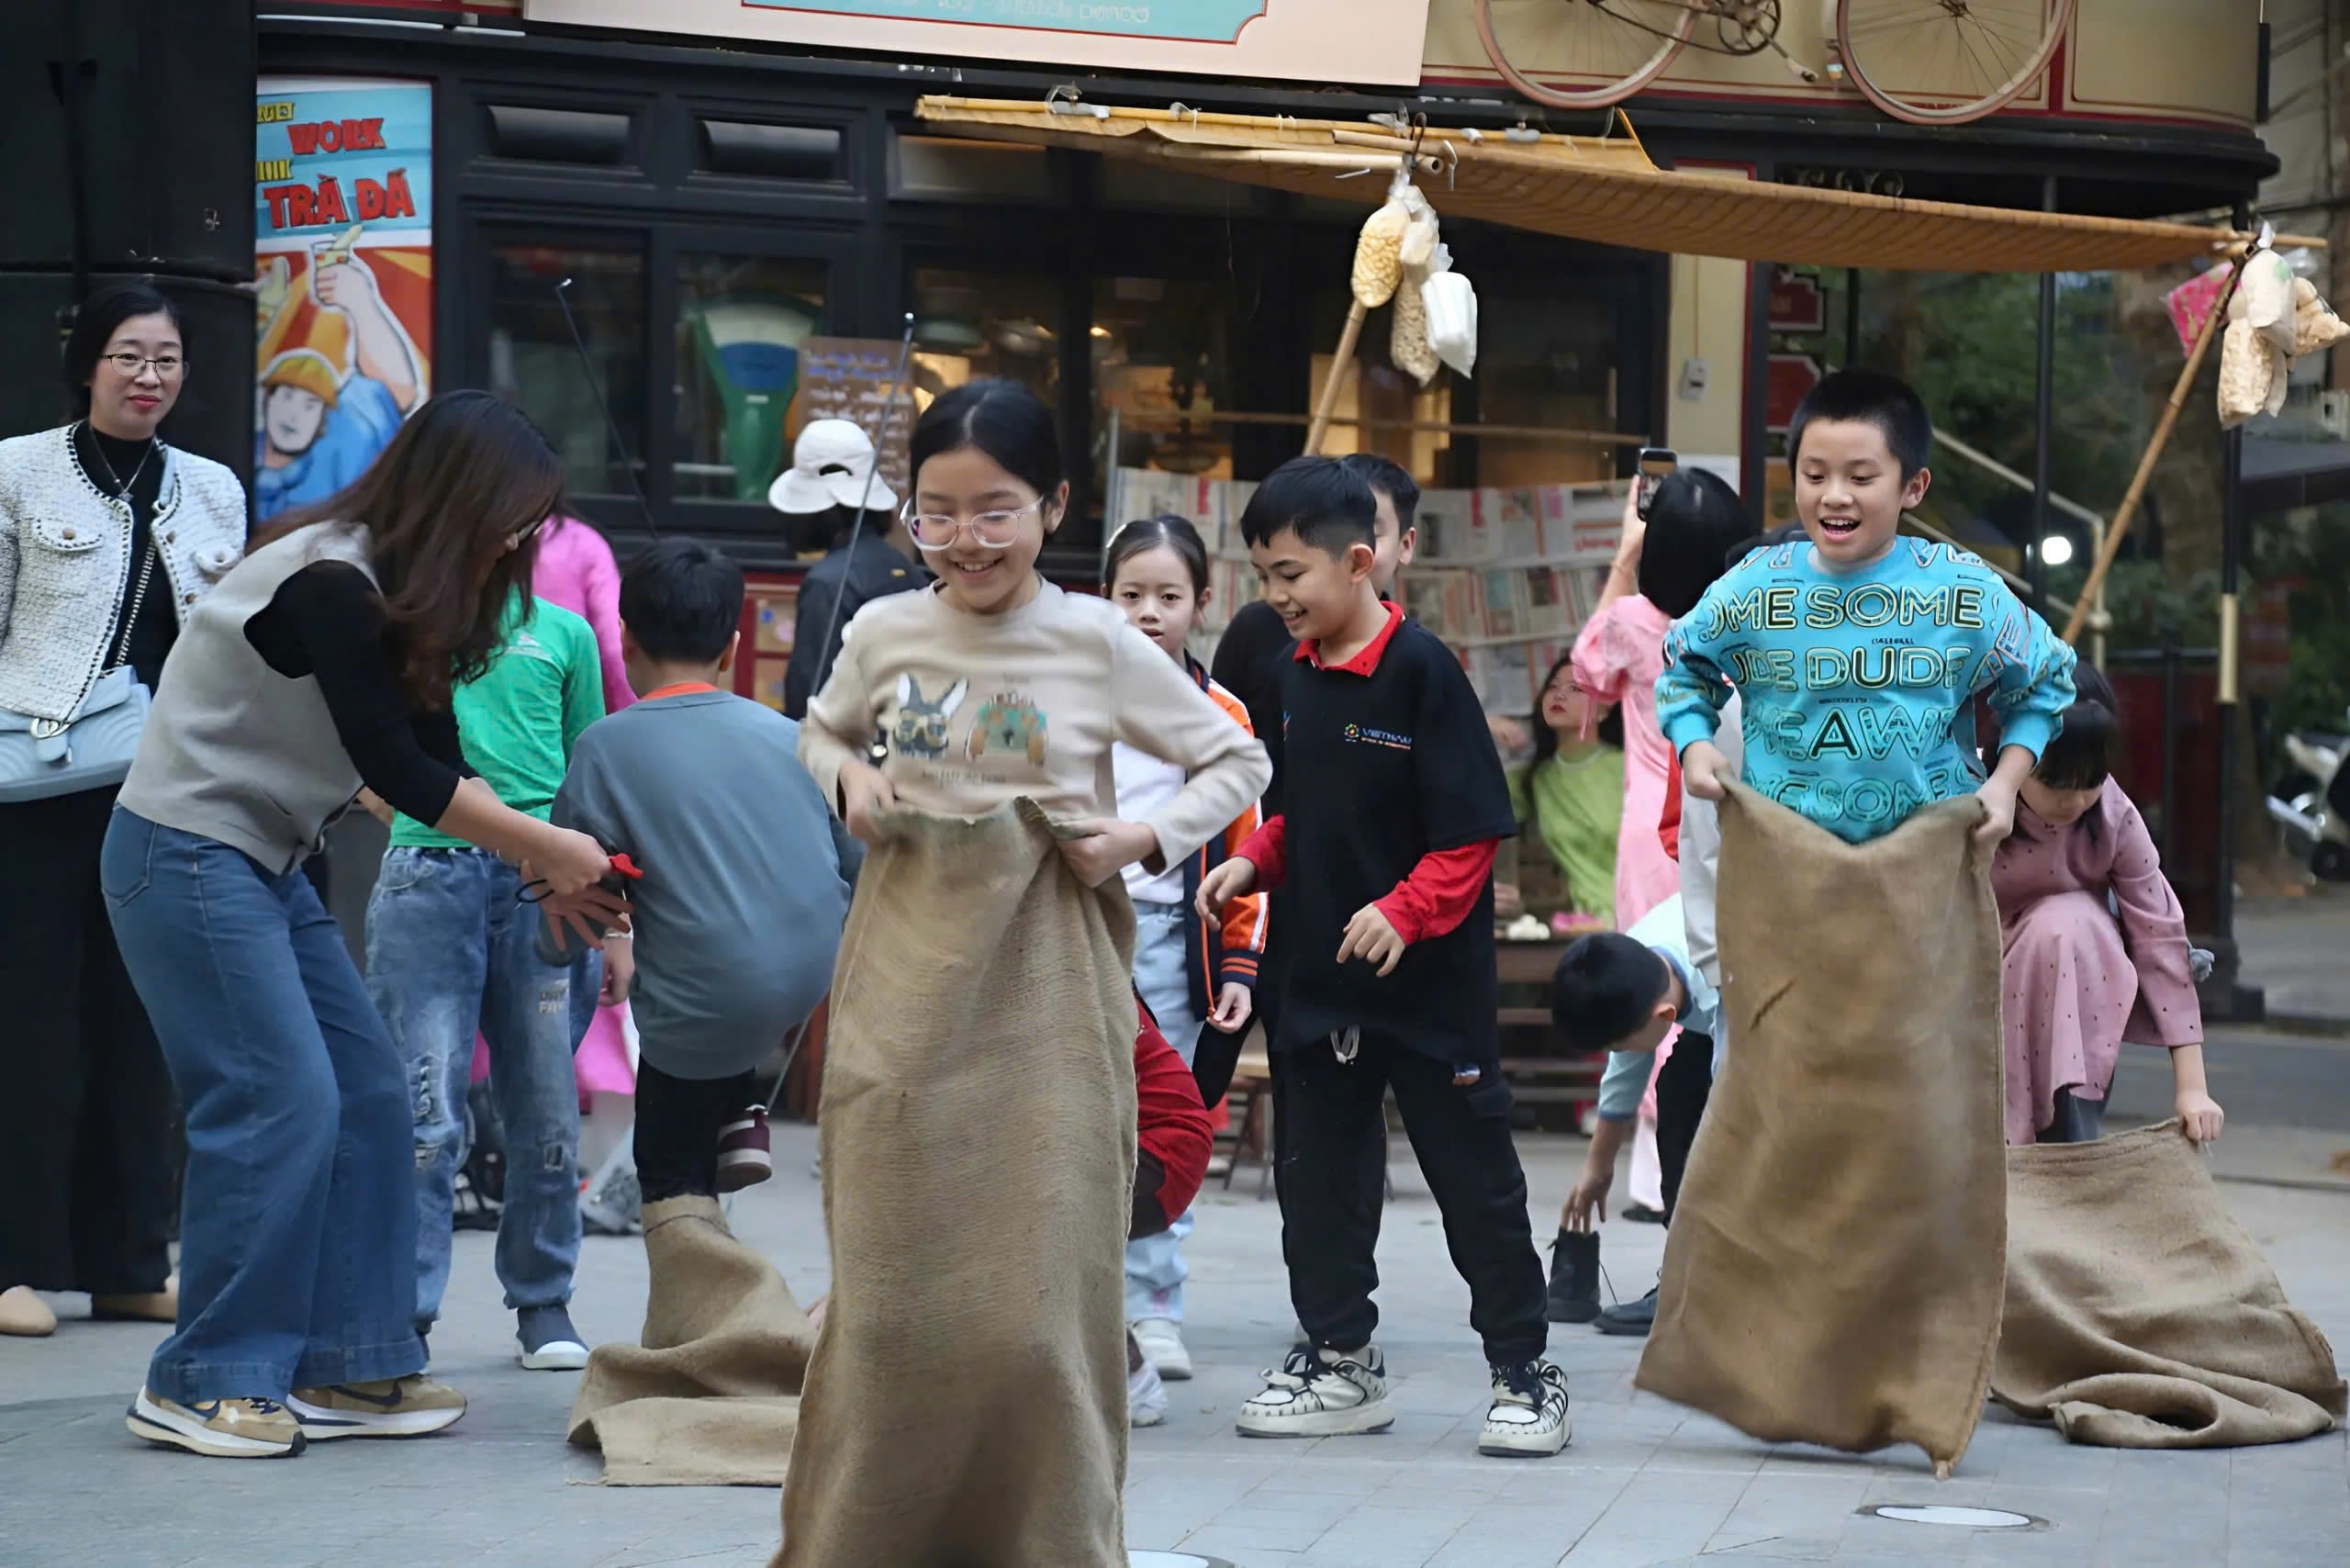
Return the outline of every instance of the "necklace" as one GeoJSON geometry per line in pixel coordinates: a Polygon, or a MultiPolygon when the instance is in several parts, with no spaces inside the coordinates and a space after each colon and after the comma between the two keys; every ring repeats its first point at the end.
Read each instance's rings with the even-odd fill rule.
{"type": "Polygon", "coordinates": [[[82,424],[93,435],[92,449],[106,470],[109,480],[117,487],[115,499],[126,501],[159,443],[151,435],[129,481],[122,480],[105,454],[98,433],[85,418],[82,424]]]}
{"type": "MultiPolygon", "coordinates": [[[[155,543],[151,533],[126,612],[122,615],[120,637],[114,662],[115,666],[129,664],[131,641],[158,560],[160,546],[155,543]]],[[[98,433],[91,427],[92,447],[109,477],[118,487],[114,499],[132,509],[135,530],[136,510],[128,498],[159,443],[151,436],[129,482],[121,480],[104,451],[98,433]]]]}

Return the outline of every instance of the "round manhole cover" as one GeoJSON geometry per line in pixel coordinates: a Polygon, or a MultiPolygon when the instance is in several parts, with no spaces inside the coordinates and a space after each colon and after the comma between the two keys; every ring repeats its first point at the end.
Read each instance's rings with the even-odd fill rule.
{"type": "Polygon", "coordinates": [[[1900,1522],[1984,1529],[2028,1529],[2039,1522],[2031,1517],[2006,1510],[1949,1506],[1882,1505],[1860,1510],[1864,1514],[1900,1522]]]}
{"type": "Polygon", "coordinates": [[[1225,1561],[1187,1552],[1147,1551],[1130,1551],[1128,1555],[1129,1568],[1232,1568],[1225,1561]]]}

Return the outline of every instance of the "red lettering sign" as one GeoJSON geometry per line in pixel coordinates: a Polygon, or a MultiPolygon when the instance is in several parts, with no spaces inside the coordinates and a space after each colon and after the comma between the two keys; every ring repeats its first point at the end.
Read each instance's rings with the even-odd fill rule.
{"type": "Polygon", "coordinates": [[[385,150],[382,118],[288,125],[287,131],[292,151],[298,157],[385,150]]]}
{"type": "Polygon", "coordinates": [[[414,201],[408,187],[405,170],[389,171],[384,183],[364,177],[354,180],[353,198],[357,217],[362,222],[415,216],[414,201]]]}

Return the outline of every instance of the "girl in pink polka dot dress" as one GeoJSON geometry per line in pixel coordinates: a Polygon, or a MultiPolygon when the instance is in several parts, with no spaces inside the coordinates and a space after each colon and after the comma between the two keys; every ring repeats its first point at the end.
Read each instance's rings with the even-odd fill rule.
{"type": "Polygon", "coordinates": [[[2115,698],[2102,673],[2084,662],[2074,672],[2077,698],[2020,792],[2013,833],[1998,852],[1990,875],[2002,925],[2006,1101],[2005,1133],[2009,1145],[2094,1140],[2123,1041],[2170,1050],[2177,1111],[2188,1137],[2204,1142],[2220,1135],[2223,1112],[2206,1091],[2201,1025],[2182,906],[2162,872],[2157,853],[2138,810],[2110,776],[2109,756],[2115,740],[2115,698]]]}

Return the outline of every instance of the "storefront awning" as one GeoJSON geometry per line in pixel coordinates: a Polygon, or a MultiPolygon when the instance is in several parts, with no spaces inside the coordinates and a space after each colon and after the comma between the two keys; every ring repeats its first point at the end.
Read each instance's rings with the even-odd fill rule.
{"type": "Polygon", "coordinates": [[[1979,207],[1674,173],[1655,168],[1633,135],[1506,140],[1501,134],[1429,128],[1414,139],[1376,125],[1158,109],[929,96],[918,102],[917,116],[936,131],[1148,160],[1205,175],[1371,206],[1383,199],[1387,182],[1360,171],[1389,172],[1417,149],[1418,180],[1441,215],[1635,249],[1778,263],[1954,272],[2066,272],[2132,269],[2215,255],[2246,236],[2191,225],[1979,207]]]}

